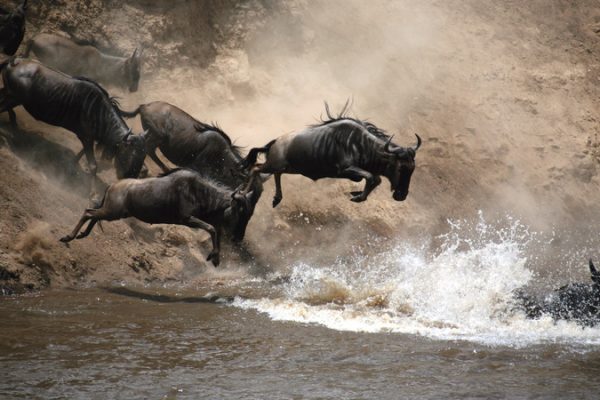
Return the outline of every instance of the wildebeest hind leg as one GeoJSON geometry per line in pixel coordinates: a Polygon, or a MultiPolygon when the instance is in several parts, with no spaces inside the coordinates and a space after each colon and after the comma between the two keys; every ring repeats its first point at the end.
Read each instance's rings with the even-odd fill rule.
{"type": "Polygon", "coordinates": [[[183,224],[192,228],[201,229],[207,231],[211,236],[213,249],[209,254],[206,260],[211,261],[215,267],[218,266],[220,261],[219,256],[220,247],[219,244],[219,236],[213,226],[195,217],[191,216],[183,224]]]}
{"type": "Polygon", "coordinates": [[[0,113],[4,112],[8,112],[10,122],[12,127],[15,128],[17,127],[16,120],[16,115],[13,109],[21,104],[19,102],[10,97],[5,88],[1,88],[0,91],[0,113]]]}
{"type": "Polygon", "coordinates": [[[361,202],[366,200],[371,191],[381,183],[381,178],[357,167],[349,167],[341,172],[340,177],[350,179],[354,181],[360,181],[361,179],[365,179],[365,186],[362,192],[360,191],[351,192],[352,196],[351,201],[356,202],[361,202]]]}
{"type": "Polygon", "coordinates": [[[262,169],[263,164],[256,164],[252,169],[247,183],[243,191],[244,194],[247,194],[253,186],[256,180],[256,179],[260,179],[259,175],[263,172],[262,169]]]}
{"type": "Polygon", "coordinates": [[[275,193],[272,204],[274,209],[280,202],[281,202],[282,198],[281,175],[283,174],[279,173],[274,173],[275,185],[275,193]]]}
{"type": "Polygon", "coordinates": [[[76,238],[77,239],[82,239],[86,237],[90,234],[94,227],[99,221],[98,219],[92,218],[88,224],[85,230],[77,235],[76,238]]]}
{"type": "MultiPolygon", "coordinates": [[[[60,241],[66,243],[72,241],[85,223],[89,220],[94,218],[92,214],[90,209],[87,209],[83,214],[79,221],[71,233],[61,238],[60,241]]],[[[88,228],[89,230],[89,225],[88,228]]]]}

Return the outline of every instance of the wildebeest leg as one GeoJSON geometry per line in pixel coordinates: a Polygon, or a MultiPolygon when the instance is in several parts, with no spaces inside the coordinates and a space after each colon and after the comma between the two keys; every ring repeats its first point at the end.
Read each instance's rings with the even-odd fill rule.
{"type": "Polygon", "coordinates": [[[21,104],[12,98],[7,91],[5,87],[0,90],[0,113],[4,112],[8,112],[10,124],[15,128],[17,127],[16,120],[16,115],[13,109],[21,104]]]}
{"type": "Polygon", "coordinates": [[[381,183],[381,178],[357,167],[352,166],[344,170],[340,173],[340,177],[347,178],[356,182],[365,179],[365,187],[362,192],[358,191],[350,193],[354,196],[350,200],[356,202],[361,202],[366,200],[371,191],[381,183]]]}
{"type": "Polygon", "coordinates": [[[219,253],[220,249],[219,242],[219,236],[213,226],[195,217],[191,216],[183,224],[192,228],[200,229],[204,230],[210,234],[211,236],[213,248],[209,254],[206,260],[211,261],[215,267],[219,265],[219,253]]]}
{"type": "Polygon", "coordinates": [[[274,173],[275,185],[275,193],[272,204],[273,208],[274,208],[281,202],[282,198],[281,176],[283,174],[279,173],[274,173]]]}
{"type": "Polygon", "coordinates": [[[156,149],[153,149],[149,151],[148,154],[153,161],[161,168],[164,173],[166,173],[170,171],[170,167],[169,169],[160,159],[156,153],[156,149]]]}
{"type": "Polygon", "coordinates": [[[97,165],[94,154],[94,149],[93,142],[83,142],[83,150],[86,156],[88,167],[90,171],[91,179],[90,198],[93,204],[99,205],[99,200],[97,197],[96,183],[97,165]]]}
{"type": "MultiPolygon", "coordinates": [[[[70,234],[61,238],[60,241],[66,243],[72,241],[76,236],[79,231],[85,223],[89,220],[94,218],[93,214],[92,216],[93,209],[86,209],[79,221],[73,230],[70,234]]],[[[89,225],[88,228],[89,230],[89,225]]]]}
{"type": "Polygon", "coordinates": [[[255,182],[259,177],[262,172],[262,168],[263,164],[256,164],[252,169],[249,175],[250,175],[247,183],[243,191],[244,194],[247,194],[253,186],[255,182]]]}
{"type": "Polygon", "coordinates": [[[99,221],[98,219],[92,218],[85,230],[77,235],[76,238],[77,239],[82,239],[88,236],[90,236],[89,235],[94,227],[99,221]]]}
{"type": "Polygon", "coordinates": [[[7,110],[9,117],[9,119],[10,123],[13,128],[17,128],[16,118],[16,114],[12,108],[11,108],[7,110]]]}
{"type": "Polygon", "coordinates": [[[80,151],[76,154],[74,159],[75,163],[76,164],[77,164],[83,155],[85,151],[84,150],[83,148],[81,151],[80,151]]]}

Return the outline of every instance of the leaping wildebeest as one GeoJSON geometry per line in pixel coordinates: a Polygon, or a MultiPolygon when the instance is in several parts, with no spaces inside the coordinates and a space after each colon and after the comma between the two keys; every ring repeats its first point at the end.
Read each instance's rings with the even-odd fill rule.
{"type": "Polygon", "coordinates": [[[372,190],[381,183],[380,175],[387,177],[390,182],[394,200],[399,201],[405,200],[408,194],[411,177],[415,167],[415,154],[421,144],[421,138],[417,135],[417,144],[413,147],[402,147],[394,145],[391,137],[372,123],[346,116],[347,104],[336,118],[332,116],[326,103],[325,107],[328,119],[316,125],[312,125],[302,131],[288,134],[275,139],[263,147],[251,149],[241,166],[252,170],[249,186],[260,173],[274,174],[276,191],[273,201],[273,207],[277,206],[282,199],[281,174],[300,174],[314,180],[325,178],[345,178],[355,182],[366,181],[363,191],[352,192],[352,201],[357,202],[365,201],[372,190]],[[256,164],[258,153],[266,153],[266,161],[262,164],[256,164]]]}
{"type": "MultiPolygon", "coordinates": [[[[229,136],[217,126],[204,123],[197,120],[179,108],[166,102],[157,101],[141,105],[131,112],[121,110],[121,115],[127,118],[132,118],[139,114],[143,128],[145,132],[146,152],[155,163],[166,173],[170,170],[160,159],[156,153],[157,147],[169,161],[178,166],[192,169],[232,189],[242,187],[248,182],[249,176],[248,172],[239,170],[239,166],[243,159],[239,147],[234,145],[229,136]]],[[[256,179],[251,188],[253,195],[250,201],[253,210],[263,191],[262,179],[256,179]]]]}
{"type": "Polygon", "coordinates": [[[27,0],[24,0],[14,11],[10,12],[0,8],[0,52],[10,56],[14,55],[18,49],[23,39],[25,32],[25,12],[27,8],[27,0]]]}
{"type": "Polygon", "coordinates": [[[96,191],[96,178],[97,166],[94,154],[94,144],[98,143],[104,148],[103,155],[106,159],[113,159],[118,179],[137,177],[142,167],[145,156],[145,147],[143,135],[134,135],[119,114],[117,104],[100,85],[90,80],[82,78],[74,78],[46,67],[36,62],[19,59],[0,64],[4,86],[0,91],[0,112],[9,111],[14,116],[12,108],[21,105],[36,119],[52,125],[62,127],[75,133],[83,145],[83,150],[77,155],[77,160],[85,153],[92,178],[92,198],[96,191]]]}
{"type": "Polygon", "coordinates": [[[89,44],[81,44],[68,38],[53,34],[42,33],[36,36],[28,42],[25,56],[29,58],[31,53],[43,64],[72,76],[82,76],[99,82],[105,85],[114,85],[127,88],[131,92],[137,92],[140,78],[141,64],[141,52],[136,48],[130,57],[123,57],[108,55],[101,52],[95,47],[89,44]]]}
{"type": "Polygon", "coordinates": [[[88,236],[97,222],[101,220],[111,221],[129,217],[133,217],[151,224],[176,224],[207,231],[211,236],[213,248],[206,260],[211,261],[217,267],[219,263],[220,239],[223,226],[236,242],[242,240],[246,227],[251,216],[250,205],[251,192],[244,195],[237,191],[230,190],[208,178],[202,176],[196,171],[185,169],[174,169],[162,176],[143,179],[125,179],[111,184],[107,189],[100,207],[93,209],[86,209],[83,215],[72,232],[59,240],[66,242],[88,236]],[[82,233],[77,234],[88,220],[88,227],[82,233]]]}
{"type": "Polygon", "coordinates": [[[161,101],[157,101],[141,105],[132,112],[120,110],[121,117],[132,118],[139,114],[142,126],[145,132],[146,153],[166,173],[169,169],[156,154],[157,147],[170,162],[178,166],[190,168],[230,186],[242,184],[236,176],[244,175],[244,180],[248,176],[239,171],[239,165],[243,158],[240,153],[240,148],[234,145],[228,135],[217,126],[201,122],[176,106],[161,101]]]}

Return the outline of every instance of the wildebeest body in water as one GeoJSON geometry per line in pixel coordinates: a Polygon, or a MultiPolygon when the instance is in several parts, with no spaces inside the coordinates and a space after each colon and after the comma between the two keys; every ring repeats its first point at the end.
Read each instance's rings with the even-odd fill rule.
{"type": "Polygon", "coordinates": [[[538,318],[545,314],[551,315],[555,320],[573,320],[583,325],[594,326],[600,322],[600,272],[598,272],[591,259],[589,265],[592,283],[571,283],[563,286],[551,293],[542,300],[538,300],[524,293],[518,293],[517,296],[521,306],[524,310],[529,318],[538,318]]]}

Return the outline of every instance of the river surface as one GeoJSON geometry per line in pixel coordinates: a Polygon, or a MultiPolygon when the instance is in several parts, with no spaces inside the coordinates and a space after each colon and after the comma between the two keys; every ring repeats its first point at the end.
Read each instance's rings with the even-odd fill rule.
{"type": "Polygon", "coordinates": [[[286,270],[262,277],[245,275],[184,287],[180,285],[136,287],[118,284],[109,287],[51,291],[19,296],[0,297],[0,399],[448,399],[497,398],[520,399],[597,399],[600,395],[600,328],[584,328],[572,322],[554,321],[548,316],[529,321],[515,305],[513,292],[529,284],[535,275],[528,267],[527,248],[530,234],[516,226],[505,231],[489,230],[481,224],[477,240],[466,240],[452,233],[433,255],[424,247],[398,246],[375,256],[357,254],[334,265],[309,265],[299,261],[286,270]]]}

